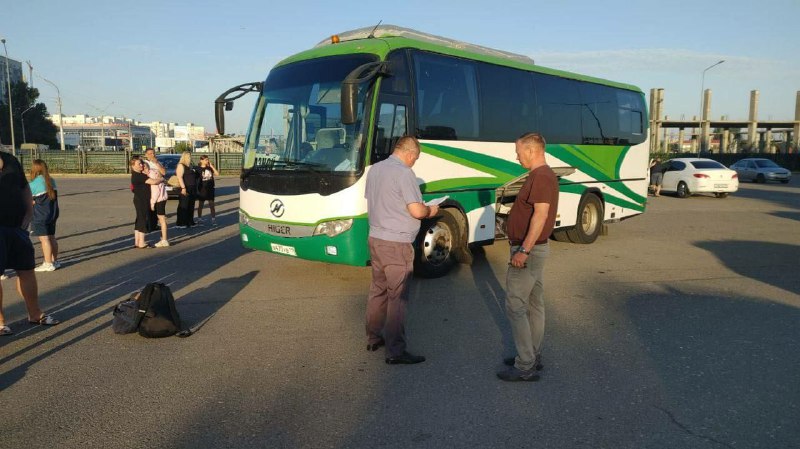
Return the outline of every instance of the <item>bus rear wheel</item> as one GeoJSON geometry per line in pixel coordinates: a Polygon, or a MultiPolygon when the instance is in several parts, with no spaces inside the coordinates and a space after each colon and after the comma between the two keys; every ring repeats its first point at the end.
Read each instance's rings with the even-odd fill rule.
{"type": "Polygon", "coordinates": [[[456,263],[456,254],[462,250],[463,240],[463,231],[451,209],[440,209],[439,215],[429,220],[424,220],[421,225],[420,233],[415,242],[415,253],[414,270],[416,275],[427,278],[435,278],[443,276],[449,272],[456,263]]]}
{"type": "Polygon", "coordinates": [[[574,228],[566,231],[569,238],[573,243],[584,244],[590,244],[594,242],[600,234],[602,229],[604,214],[603,202],[594,194],[589,193],[583,196],[579,204],[576,223],[574,228]]]}

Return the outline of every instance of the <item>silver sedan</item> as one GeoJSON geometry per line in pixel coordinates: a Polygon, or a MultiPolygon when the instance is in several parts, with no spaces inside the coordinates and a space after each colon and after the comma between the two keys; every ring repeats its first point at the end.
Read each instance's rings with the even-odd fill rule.
{"type": "Polygon", "coordinates": [[[787,169],[781,167],[771,160],[763,158],[745,158],[731,165],[730,168],[736,171],[740,180],[746,180],[763,183],[769,181],[778,181],[782,183],[788,183],[791,178],[791,172],[787,169]]]}

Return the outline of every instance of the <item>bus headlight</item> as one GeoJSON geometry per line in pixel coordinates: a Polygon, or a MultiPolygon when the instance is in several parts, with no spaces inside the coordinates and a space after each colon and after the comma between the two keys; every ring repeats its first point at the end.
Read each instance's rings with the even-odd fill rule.
{"type": "Polygon", "coordinates": [[[249,218],[244,212],[240,211],[239,214],[239,220],[240,224],[247,225],[249,225],[249,218]]]}
{"type": "Polygon", "coordinates": [[[324,234],[330,237],[333,237],[347,231],[352,227],[353,219],[348,219],[334,220],[318,224],[314,231],[313,235],[320,235],[324,234]]]}

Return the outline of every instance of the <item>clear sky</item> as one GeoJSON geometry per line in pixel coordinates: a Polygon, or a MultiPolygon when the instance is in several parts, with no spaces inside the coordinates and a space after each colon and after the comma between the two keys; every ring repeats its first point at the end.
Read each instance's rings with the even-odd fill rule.
{"type": "MultiPolygon", "coordinates": [[[[760,90],[759,119],[794,119],[796,92],[800,89],[800,0],[658,1],[645,0],[475,1],[410,0],[389,2],[341,1],[168,0],[104,1],[0,0],[0,36],[6,38],[9,57],[21,61],[30,61],[34,68],[33,82],[51,113],[57,112],[54,89],[37,78],[38,74],[56,83],[62,92],[63,113],[99,115],[99,111],[144,121],[194,122],[214,131],[213,100],[226,89],[245,82],[263,80],[271,67],[283,58],[309,48],[334,33],[379,23],[391,24],[530,56],[539,64],[637,85],[647,93],[654,87],[665,88],[664,112],[672,118],[690,117],[699,113],[702,70],[723,58],[726,62],[706,72],[705,87],[713,90],[712,117],[747,118],[750,90],[760,90]]],[[[226,132],[244,133],[255,96],[250,93],[228,114],[226,132]]]]}

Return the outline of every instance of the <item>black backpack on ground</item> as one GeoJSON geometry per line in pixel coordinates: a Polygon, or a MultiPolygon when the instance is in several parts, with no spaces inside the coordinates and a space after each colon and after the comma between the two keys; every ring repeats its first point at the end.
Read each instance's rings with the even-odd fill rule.
{"type": "Polygon", "coordinates": [[[112,329],[116,334],[126,334],[135,332],[138,330],[139,324],[143,315],[139,313],[139,308],[137,300],[139,294],[138,293],[132,294],[130,298],[118,304],[113,310],[112,329]]]}
{"type": "Polygon", "coordinates": [[[171,336],[180,332],[182,325],[181,320],[176,308],[174,298],[169,287],[162,283],[150,283],[145,286],[138,300],[139,306],[139,313],[142,317],[138,327],[138,331],[141,336],[149,338],[159,338],[171,336]]]}
{"type": "Polygon", "coordinates": [[[191,335],[193,331],[189,329],[181,331],[182,323],[176,308],[174,298],[169,287],[162,283],[148,283],[140,293],[131,295],[129,299],[122,302],[115,307],[113,312],[112,329],[116,334],[126,334],[138,331],[140,335],[149,338],[158,338],[171,336],[176,334],[180,337],[185,337],[191,335]]]}

